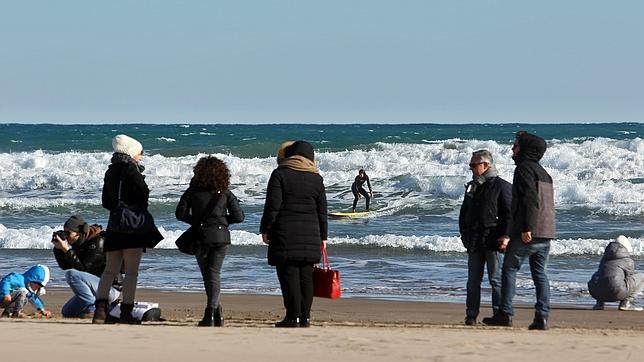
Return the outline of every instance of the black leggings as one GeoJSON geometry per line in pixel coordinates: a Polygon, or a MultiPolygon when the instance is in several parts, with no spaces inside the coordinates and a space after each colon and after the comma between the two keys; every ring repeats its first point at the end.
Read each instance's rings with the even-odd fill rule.
{"type": "Polygon", "coordinates": [[[303,262],[287,262],[284,264],[276,266],[277,275],[280,283],[283,298],[284,306],[286,310],[286,318],[291,319],[299,318],[302,319],[309,319],[313,298],[314,291],[313,284],[313,263],[303,262]]]}
{"type": "Polygon", "coordinates": [[[207,306],[214,309],[218,308],[220,296],[220,273],[226,253],[229,247],[229,244],[217,244],[215,245],[202,247],[201,253],[196,255],[197,262],[201,272],[207,296],[207,306]]]}
{"type": "Polygon", "coordinates": [[[370,195],[364,188],[360,187],[360,188],[356,190],[356,188],[352,188],[352,192],[354,196],[353,207],[354,211],[356,209],[357,203],[359,199],[359,194],[361,194],[365,197],[366,203],[366,208],[368,211],[370,204],[370,195]]]}

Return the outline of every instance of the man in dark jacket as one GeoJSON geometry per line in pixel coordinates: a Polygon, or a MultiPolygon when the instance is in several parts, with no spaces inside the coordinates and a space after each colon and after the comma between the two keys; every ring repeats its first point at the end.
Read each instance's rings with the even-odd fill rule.
{"type": "Polygon", "coordinates": [[[615,241],[608,244],[599,265],[598,271],[594,274],[588,284],[589,291],[592,297],[597,301],[593,309],[596,310],[604,310],[604,302],[620,302],[618,309],[622,311],[641,311],[644,309],[633,304],[635,296],[644,290],[644,273],[635,273],[634,262],[631,256],[633,250],[630,241],[625,236],[621,235],[615,241]]]}
{"type": "Polygon", "coordinates": [[[488,325],[511,326],[513,312],[512,303],[515,293],[517,273],[525,259],[529,259],[530,268],[536,291],[535,318],[529,329],[544,330],[548,329],[547,321],[549,314],[549,281],[546,273],[551,240],[555,238],[555,216],[552,178],[539,163],[547,148],[545,140],[521,130],[517,134],[513,149],[513,158],[516,164],[512,189],[512,229],[502,268],[502,290],[500,312],[490,318],[484,318],[483,322],[488,325]]]}
{"type": "MultiPolygon", "coordinates": [[[[64,223],[64,230],[55,232],[52,237],[52,242],[54,246],[53,252],[59,267],[65,271],[65,279],[75,295],[61,308],[62,317],[74,318],[78,317],[91,316],[94,311],[96,292],[101,275],[105,267],[105,255],[103,250],[104,234],[100,225],[89,225],[79,216],[73,215],[64,223]]],[[[110,303],[117,299],[119,295],[118,289],[113,288],[110,292],[110,303]]]]}
{"type": "Polygon", "coordinates": [[[479,312],[481,292],[481,284],[485,265],[487,265],[489,283],[492,289],[492,306],[495,315],[499,310],[501,290],[500,262],[501,258],[499,251],[507,246],[509,239],[511,217],[510,212],[512,188],[511,184],[499,177],[493,162],[492,154],[486,150],[481,150],[473,153],[469,165],[473,175],[472,181],[465,185],[465,197],[460,211],[459,226],[462,241],[468,253],[468,272],[465,325],[476,325],[479,312]]]}

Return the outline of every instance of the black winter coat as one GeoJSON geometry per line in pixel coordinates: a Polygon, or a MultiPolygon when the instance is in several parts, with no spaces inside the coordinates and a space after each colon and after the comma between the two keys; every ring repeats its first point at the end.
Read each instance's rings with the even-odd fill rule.
{"type": "Polygon", "coordinates": [[[203,241],[204,245],[225,244],[230,244],[230,234],[228,228],[229,224],[239,223],[244,220],[244,214],[235,195],[229,189],[223,192],[200,189],[191,185],[183,194],[177,206],[175,214],[177,219],[192,225],[196,225],[202,223],[205,237],[203,241]],[[213,208],[209,215],[204,215],[213,197],[217,198],[213,208]]]}
{"type": "Polygon", "coordinates": [[[502,236],[509,236],[511,224],[511,207],[512,185],[500,177],[494,177],[489,179],[477,188],[473,195],[466,194],[460,210],[459,221],[459,227],[463,244],[468,252],[487,250],[498,250],[498,239],[502,236]]]}
{"type": "MultiPolygon", "coordinates": [[[[133,159],[127,155],[116,153],[112,158],[112,162],[105,174],[102,195],[102,206],[111,211],[115,210],[118,204],[118,198],[119,184],[122,177],[121,200],[132,207],[146,209],[148,208],[149,190],[143,176],[139,170],[137,165],[133,159]]],[[[164,238],[155,227],[155,231],[144,234],[133,235],[107,231],[104,246],[105,251],[112,251],[130,248],[152,248],[164,238]]]]}
{"type": "Polygon", "coordinates": [[[318,263],[321,256],[321,241],[328,238],[327,205],[326,195],[322,177],[316,173],[297,171],[284,167],[279,167],[273,171],[268,183],[265,205],[260,227],[260,232],[268,235],[270,242],[268,246],[268,261],[270,265],[280,265],[290,261],[301,261],[313,263],[318,263]]]}
{"type": "Polygon", "coordinates": [[[76,241],[66,253],[55,247],[53,250],[57,263],[62,270],[74,269],[92,274],[99,277],[101,276],[105,267],[105,255],[103,248],[105,234],[98,225],[92,225],[89,239],[76,241]]]}
{"type": "Polygon", "coordinates": [[[635,273],[634,262],[627,249],[618,242],[610,242],[606,248],[597,272],[592,277],[588,284],[589,291],[592,297],[599,301],[610,302],[621,301],[631,295],[635,287],[635,281],[633,275],[635,273]]]}
{"type": "Polygon", "coordinates": [[[555,239],[555,222],[554,191],[552,178],[542,166],[538,163],[545,153],[546,147],[545,141],[539,137],[529,134],[525,134],[519,139],[520,153],[515,158],[516,167],[514,173],[512,193],[512,238],[520,238],[520,234],[531,230],[532,238],[555,239]]]}

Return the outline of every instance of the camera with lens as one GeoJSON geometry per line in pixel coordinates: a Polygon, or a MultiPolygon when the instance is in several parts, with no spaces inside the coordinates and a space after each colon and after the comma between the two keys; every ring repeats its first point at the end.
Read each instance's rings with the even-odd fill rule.
{"type": "Polygon", "coordinates": [[[66,240],[66,235],[64,231],[62,230],[58,230],[60,231],[55,231],[52,236],[52,242],[55,241],[55,236],[58,236],[60,239],[65,240],[66,240]]]}

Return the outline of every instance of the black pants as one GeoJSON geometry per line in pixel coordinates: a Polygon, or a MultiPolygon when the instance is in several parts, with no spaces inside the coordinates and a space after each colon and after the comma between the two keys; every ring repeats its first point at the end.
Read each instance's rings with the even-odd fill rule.
{"type": "Polygon", "coordinates": [[[291,319],[299,318],[302,319],[309,319],[313,298],[314,291],[313,286],[313,263],[303,262],[288,262],[276,267],[277,275],[280,283],[284,304],[286,311],[286,318],[291,319]]]}
{"type": "Polygon", "coordinates": [[[212,246],[206,246],[202,247],[201,253],[197,254],[196,257],[202,276],[207,296],[207,307],[210,307],[214,309],[218,307],[220,296],[220,273],[226,253],[229,247],[229,244],[217,244],[212,246]]]}
{"type": "Polygon", "coordinates": [[[359,194],[361,194],[365,197],[366,203],[366,209],[369,210],[370,202],[370,195],[364,188],[360,187],[359,189],[353,188],[352,187],[352,192],[354,196],[353,207],[354,211],[356,209],[357,203],[359,199],[359,194]]]}

